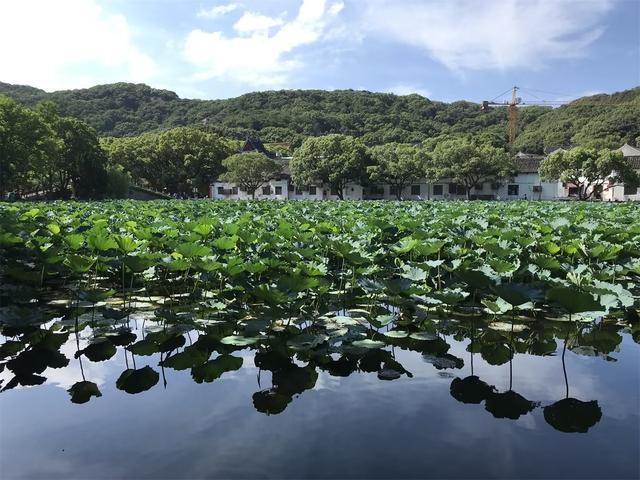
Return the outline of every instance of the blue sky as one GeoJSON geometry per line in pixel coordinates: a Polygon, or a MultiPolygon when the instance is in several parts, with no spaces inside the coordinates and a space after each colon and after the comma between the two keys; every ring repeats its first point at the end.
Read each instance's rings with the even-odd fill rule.
{"type": "Polygon", "coordinates": [[[109,0],[1,0],[0,11],[3,27],[0,31],[0,81],[31,85],[50,91],[120,81],[135,82],[175,91],[184,98],[227,98],[251,91],[288,88],[361,89],[405,94],[415,92],[441,101],[491,99],[515,84],[526,88],[540,99],[551,100],[621,90],[640,85],[640,0],[109,0]]]}

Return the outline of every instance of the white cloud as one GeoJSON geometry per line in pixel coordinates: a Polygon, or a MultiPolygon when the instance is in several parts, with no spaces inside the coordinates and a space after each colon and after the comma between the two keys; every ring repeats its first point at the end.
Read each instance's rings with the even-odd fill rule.
{"type": "Polygon", "coordinates": [[[274,18],[250,12],[245,12],[243,15],[233,26],[235,30],[241,33],[263,32],[272,28],[283,24],[283,20],[279,18],[274,18]]]}
{"type": "Polygon", "coordinates": [[[208,9],[202,8],[197,14],[198,17],[209,18],[213,19],[231,12],[237,9],[240,5],[236,3],[229,3],[231,4],[219,5],[215,6],[208,9]]]}
{"type": "Polygon", "coordinates": [[[402,43],[424,49],[435,59],[454,71],[522,68],[537,69],[552,60],[575,58],[584,55],[586,48],[603,33],[602,18],[613,6],[613,0],[487,0],[471,2],[466,0],[441,0],[400,2],[384,0],[375,0],[370,2],[363,25],[372,35],[381,34],[402,43]]]}
{"type": "MultiPolygon", "coordinates": [[[[329,25],[339,12],[332,3],[328,8],[324,0],[303,0],[296,17],[269,30],[263,29],[250,29],[251,22],[240,26],[239,36],[228,36],[221,31],[207,32],[198,29],[191,31],[186,39],[184,53],[185,58],[201,70],[192,78],[199,80],[218,78],[241,82],[260,87],[269,87],[284,86],[293,70],[304,64],[300,57],[290,57],[300,47],[320,41],[326,33],[329,25]]],[[[253,28],[259,23],[254,21],[253,28]]],[[[279,19],[269,19],[275,21],[279,19]]]]}
{"type": "Polygon", "coordinates": [[[393,93],[397,95],[403,95],[418,94],[424,97],[428,98],[431,96],[431,92],[428,90],[415,85],[405,84],[396,84],[384,90],[389,93],[393,93]]]}
{"type": "Polygon", "coordinates": [[[342,2],[339,2],[332,4],[329,9],[329,13],[332,15],[336,15],[341,12],[344,8],[344,3],[342,2]]]}
{"type": "Polygon", "coordinates": [[[14,0],[0,2],[0,17],[4,20],[0,34],[0,80],[11,83],[30,84],[49,90],[84,87],[112,81],[124,81],[143,82],[152,78],[156,70],[155,62],[132,44],[131,31],[125,16],[105,13],[95,0],[66,0],[62,2],[54,2],[46,0],[14,0]]]}

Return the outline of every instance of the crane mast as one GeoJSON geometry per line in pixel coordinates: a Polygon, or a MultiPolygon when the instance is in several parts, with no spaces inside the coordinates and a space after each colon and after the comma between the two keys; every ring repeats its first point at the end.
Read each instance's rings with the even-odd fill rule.
{"type": "Polygon", "coordinates": [[[512,145],[517,135],[517,123],[518,115],[517,106],[522,104],[522,99],[516,95],[520,87],[514,86],[511,90],[512,93],[510,101],[498,102],[492,101],[482,101],[482,109],[486,110],[490,107],[506,106],[508,114],[508,131],[509,145],[512,145]]]}
{"type": "Polygon", "coordinates": [[[517,86],[514,86],[512,92],[512,97],[508,107],[508,131],[509,145],[513,145],[517,134],[517,120],[518,116],[517,105],[521,102],[520,98],[516,96],[518,88],[517,86]]]}

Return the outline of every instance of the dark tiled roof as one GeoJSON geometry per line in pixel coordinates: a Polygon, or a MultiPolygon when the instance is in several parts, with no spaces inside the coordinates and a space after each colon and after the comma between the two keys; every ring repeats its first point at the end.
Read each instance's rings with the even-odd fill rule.
{"type": "Polygon", "coordinates": [[[543,155],[532,154],[528,154],[520,152],[514,158],[515,165],[518,173],[537,173],[539,169],[540,163],[544,157],[543,155]]]}
{"type": "Polygon", "coordinates": [[[280,158],[275,161],[281,165],[281,173],[282,175],[291,176],[290,163],[290,159],[288,158],[280,158]]]}
{"type": "Polygon", "coordinates": [[[631,167],[632,168],[636,170],[640,170],[640,156],[628,156],[630,157],[625,157],[625,158],[629,163],[631,167]]]}
{"type": "Polygon", "coordinates": [[[248,136],[242,148],[242,151],[256,151],[261,153],[265,155],[270,158],[274,158],[275,154],[267,150],[262,142],[259,138],[248,136]]]}
{"type": "Polygon", "coordinates": [[[622,152],[625,157],[636,157],[640,156],[640,149],[629,145],[626,142],[623,146],[618,149],[618,150],[622,152]]]}

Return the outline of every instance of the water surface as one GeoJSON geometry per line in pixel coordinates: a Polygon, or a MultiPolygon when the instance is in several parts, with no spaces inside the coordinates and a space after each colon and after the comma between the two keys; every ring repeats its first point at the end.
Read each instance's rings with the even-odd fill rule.
{"type": "MultiPolygon", "coordinates": [[[[222,347],[197,330],[178,334],[185,344],[165,353],[134,355],[123,346],[76,355],[94,340],[97,333],[87,326],[76,337],[72,328],[57,339],[42,342],[42,333],[5,331],[3,349],[18,339],[31,339],[30,355],[13,354],[3,366],[0,400],[0,477],[5,478],[328,478],[637,478],[640,474],[640,351],[627,325],[617,324],[575,326],[566,322],[537,322],[493,329],[483,321],[442,321],[435,337],[426,341],[402,340],[381,349],[352,349],[342,352],[292,352],[273,342],[259,347],[222,347]],[[101,396],[72,395],[67,390],[82,381],[94,383],[101,396]],[[210,355],[205,358],[176,357],[191,366],[168,362],[165,357],[194,351],[194,344],[210,355]],[[128,384],[121,379],[126,369],[144,372],[128,384]],[[55,365],[40,371],[43,362],[55,365]]],[[[130,330],[139,342],[152,329],[130,322],[130,330]]],[[[132,345],[132,337],[112,342],[132,345]]]]}

